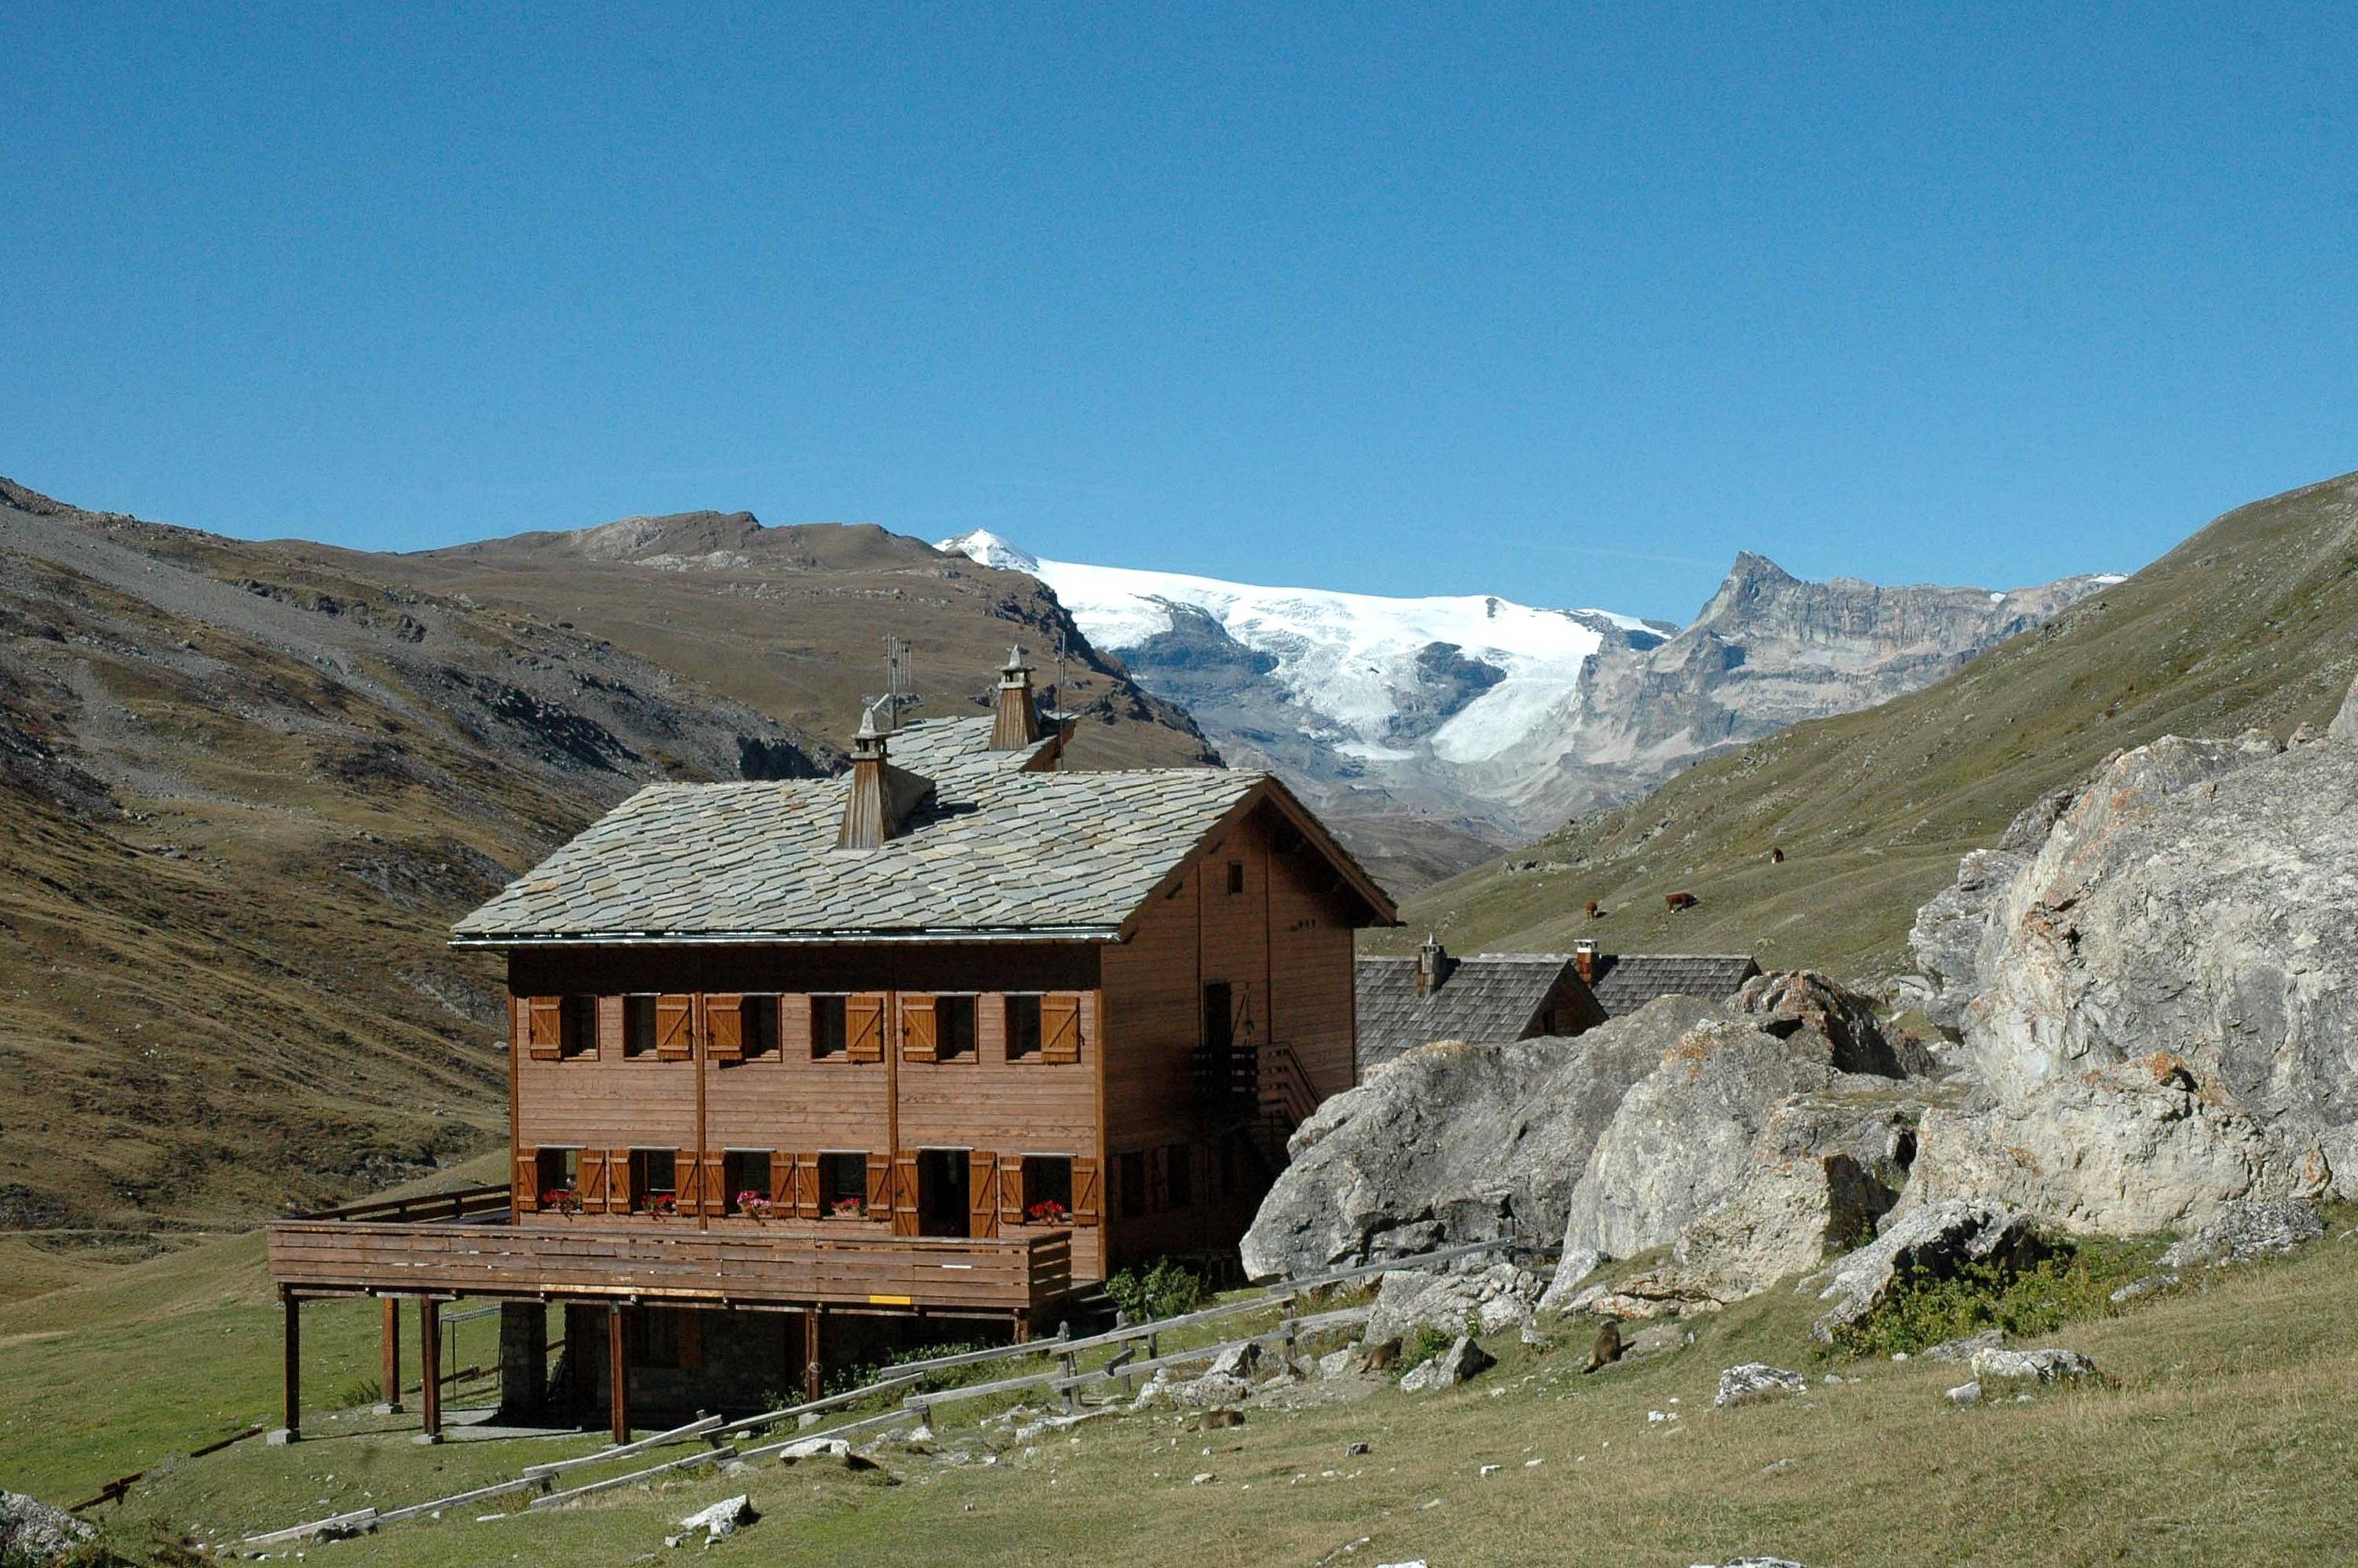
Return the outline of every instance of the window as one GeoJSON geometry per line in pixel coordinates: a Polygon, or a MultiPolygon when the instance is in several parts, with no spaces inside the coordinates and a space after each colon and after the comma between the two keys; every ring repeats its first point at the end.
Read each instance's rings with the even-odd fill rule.
{"type": "Polygon", "coordinates": [[[1165,1195],[1168,1208],[1182,1208],[1189,1206],[1193,1204],[1192,1178],[1192,1150],[1188,1144],[1173,1144],[1164,1149],[1165,1195]]]}
{"type": "Polygon", "coordinates": [[[623,1025],[622,1054],[627,1058],[651,1054],[655,1051],[657,1037],[657,997],[653,994],[632,994],[623,998],[623,1025]]]}
{"type": "Polygon", "coordinates": [[[741,1003],[741,1055],[748,1060],[769,1055],[776,1050],[779,1035],[779,998],[774,995],[745,995],[741,1003]]]}
{"type": "Polygon", "coordinates": [[[772,1155],[768,1151],[732,1151],[723,1153],[725,1214],[768,1214],[773,1188],[772,1155]]]}
{"type": "Polygon", "coordinates": [[[1042,1049],[1042,998],[1037,995],[1011,994],[1004,997],[1006,1056],[1011,1060],[1036,1057],[1042,1049]]]}
{"type": "Polygon", "coordinates": [[[535,1152],[535,1181],[539,1208],[563,1208],[579,1203],[580,1173],[580,1150],[577,1148],[557,1148],[542,1147],[535,1152]]]}
{"type": "Polygon", "coordinates": [[[1231,860],[1227,863],[1227,892],[1231,895],[1238,895],[1245,892],[1245,864],[1240,860],[1231,860]]]}
{"type": "Polygon", "coordinates": [[[969,1059],[975,1057],[977,1046],[977,998],[971,995],[939,995],[935,1000],[937,1060],[969,1059]]]}
{"type": "Polygon", "coordinates": [[[816,1058],[842,1056],[847,1046],[847,997],[840,995],[814,995],[811,999],[811,1054],[816,1058]]]}
{"type": "Polygon", "coordinates": [[[1068,1224],[1073,1212],[1073,1161],[1068,1157],[1048,1156],[1024,1156],[1020,1162],[1024,1222],[1034,1224],[1068,1224]]]}
{"type": "Polygon", "coordinates": [[[575,995],[564,998],[561,1054],[564,1058],[594,1054],[597,1048],[597,997],[590,995],[575,995]]]}
{"type": "Polygon", "coordinates": [[[676,1152],[669,1149],[654,1150],[637,1149],[629,1152],[630,1206],[632,1212],[671,1212],[676,1206],[676,1152]]]}
{"type": "Polygon", "coordinates": [[[818,1163],[818,1184],[821,1217],[856,1219],[865,1217],[868,1191],[868,1156],[863,1152],[821,1153],[818,1163]]]}
{"type": "Polygon", "coordinates": [[[1131,1152],[1120,1155],[1120,1170],[1122,1212],[1126,1217],[1134,1217],[1148,1213],[1149,1200],[1147,1155],[1142,1152],[1131,1152]]]}

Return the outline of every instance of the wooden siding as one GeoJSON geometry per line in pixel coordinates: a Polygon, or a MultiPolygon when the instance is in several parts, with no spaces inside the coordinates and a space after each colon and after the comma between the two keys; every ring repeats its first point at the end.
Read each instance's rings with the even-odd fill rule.
{"type": "Polygon", "coordinates": [[[1353,1083],[1353,932],[1349,903],[1332,868],[1272,810],[1264,808],[1228,824],[1206,845],[1180,881],[1141,910],[1130,941],[1106,950],[1102,966],[1106,1045],[1106,1238],[1109,1269],[1166,1253],[1211,1252],[1232,1245],[1250,1220],[1261,1188],[1241,1177],[1234,1189],[1222,1187],[1223,1170],[1260,1170],[1255,1157],[1239,1151],[1223,1154],[1221,1129],[1206,1119],[1195,1093],[1195,1051],[1203,1042],[1205,987],[1221,981],[1229,985],[1237,1041],[1290,1046],[1298,1054],[1321,1099],[1353,1083]],[[1124,1154],[1141,1153],[1147,1212],[1136,1215],[1123,1184],[1124,1154]],[[1173,1161],[1184,1148],[1191,1199],[1184,1206],[1172,1203],[1173,1161]]]}
{"type": "MultiPolygon", "coordinates": [[[[676,1148],[683,1162],[701,1152],[706,1168],[732,1150],[769,1152],[775,1173],[811,1162],[823,1153],[863,1153],[875,1164],[922,1147],[965,1149],[1012,1164],[1027,1154],[1087,1159],[1098,1154],[1097,1086],[1100,1054],[1097,949],[1068,944],[1033,947],[632,949],[516,952],[510,964],[516,1002],[514,1141],[519,1156],[544,1147],[676,1148]],[[623,1058],[621,1048],[622,995],[647,992],[780,1000],[773,1048],[738,1060],[623,1058]],[[978,1048],[968,1056],[934,1063],[903,1059],[898,1024],[904,997],[975,994],[978,1048]],[[1002,989],[1070,997],[1081,1041],[1072,1062],[1007,1057],[1002,989]],[[882,997],[888,1049],[873,1063],[841,1054],[814,1059],[809,1046],[812,995],[878,994],[882,997]],[[578,994],[600,996],[600,1050],[559,1061],[532,1057],[527,1043],[530,996],[578,994]]],[[[1102,1278],[1104,1251],[1094,1227],[1004,1226],[1011,1240],[1069,1238],[1075,1277],[1102,1278]]],[[[870,1219],[823,1221],[842,1235],[889,1236],[889,1216],[880,1207],[870,1219]]]]}
{"type": "Polygon", "coordinates": [[[413,1293],[657,1299],[787,1304],[807,1303],[1027,1310],[1052,1303],[1072,1284],[1067,1249],[1059,1236],[1005,1236],[988,1239],[903,1238],[845,1233],[820,1225],[731,1223],[703,1228],[677,1219],[646,1227],[584,1223],[506,1226],[282,1220],[269,1227],[268,1253],[272,1279],[287,1289],[318,1292],[393,1290],[413,1293]]]}

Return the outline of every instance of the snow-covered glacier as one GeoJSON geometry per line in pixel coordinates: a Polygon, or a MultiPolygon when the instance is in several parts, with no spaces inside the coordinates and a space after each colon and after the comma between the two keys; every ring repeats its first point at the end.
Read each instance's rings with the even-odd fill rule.
{"type": "Polygon", "coordinates": [[[1493,595],[1408,598],[1246,584],[1183,574],[1041,558],[986,529],[940,541],[938,549],[1036,577],[1053,590],[1092,644],[1119,654],[1145,688],[1184,704],[1230,761],[1277,771],[1362,845],[1384,840],[1406,878],[1433,875],[1560,824],[1566,815],[1634,797],[1678,768],[1793,722],[1872,705],[1929,684],[1973,655],[2119,579],[2094,574],[2015,590],[1801,580],[1747,551],[1686,628],[1603,610],[1543,608],[1493,595]]]}

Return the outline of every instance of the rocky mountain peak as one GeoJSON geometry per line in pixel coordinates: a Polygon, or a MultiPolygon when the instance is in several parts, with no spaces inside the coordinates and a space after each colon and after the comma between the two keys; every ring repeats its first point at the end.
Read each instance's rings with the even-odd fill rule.
{"type": "Polygon", "coordinates": [[[719,554],[740,556],[755,547],[765,528],[751,512],[698,511],[656,516],[633,516],[572,532],[564,537],[576,552],[591,559],[639,561],[692,560],[719,554]]]}

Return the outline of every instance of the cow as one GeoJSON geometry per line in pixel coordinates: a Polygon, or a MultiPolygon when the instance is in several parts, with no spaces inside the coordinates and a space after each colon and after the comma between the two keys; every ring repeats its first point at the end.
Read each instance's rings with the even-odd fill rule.
{"type": "Polygon", "coordinates": [[[1768,855],[1772,863],[1781,863],[1786,856],[1780,846],[1772,846],[1768,855]]]}
{"type": "Polygon", "coordinates": [[[1599,918],[1605,913],[1597,901],[1591,900],[1586,902],[1585,908],[1586,917],[1590,919],[1599,918]]]}
{"type": "Polygon", "coordinates": [[[1696,895],[1689,892],[1681,891],[1665,894],[1666,906],[1673,913],[1694,908],[1700,902],[1696,895]]]}

